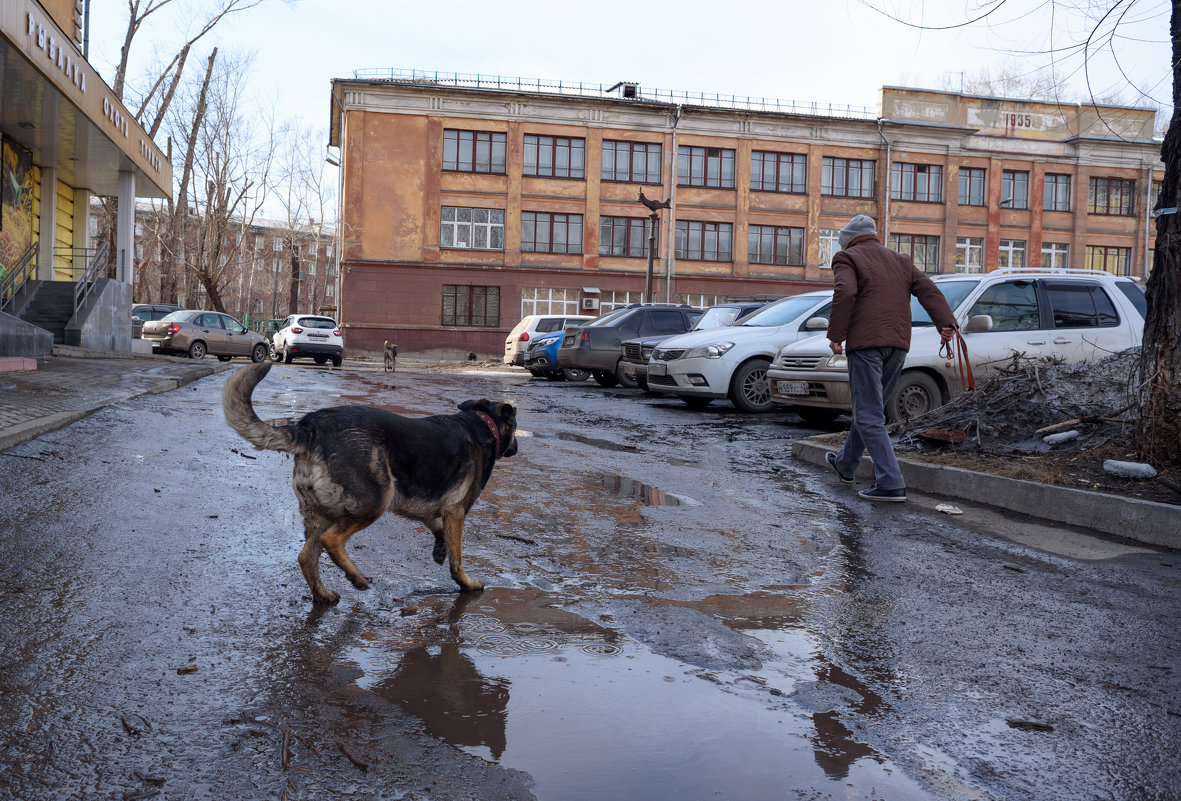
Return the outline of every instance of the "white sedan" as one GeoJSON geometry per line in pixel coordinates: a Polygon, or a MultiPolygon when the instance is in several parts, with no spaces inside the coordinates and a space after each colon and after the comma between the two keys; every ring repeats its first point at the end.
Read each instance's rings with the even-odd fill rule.
{"type": "Polygon", "coordinates": [[[703,408],[715,399],[728,399],[742,412],[764,412],[774,407],[765,373],[782,345],[827,329],[832,290],[821,290],[788,297],[769,304],[744,318],[738,325],[691,332],[666,339],[654,351],[647,367],[647,380],[650,391],[675,394],[692,408],[703,408]]]}

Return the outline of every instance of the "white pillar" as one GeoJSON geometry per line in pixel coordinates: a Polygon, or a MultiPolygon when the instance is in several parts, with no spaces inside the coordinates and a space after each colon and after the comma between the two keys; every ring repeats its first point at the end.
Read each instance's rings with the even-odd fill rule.
{"type": "Polygon", "coordinates": [[[57,169],[53,167],[42,167],[40,191],[40,218],[39,225],[36,279],[46,281],[54,281],[54,249],[56,233],[57,203],[57,169]]]}
{"type": "Polygon", "coordinates": [[[129,284],[134,285],[134,247],[135,203],[135,175],[129,171],[120,171],[118,187],[118,211],[115,242],[116,254],[116,280],[129,284]]]}

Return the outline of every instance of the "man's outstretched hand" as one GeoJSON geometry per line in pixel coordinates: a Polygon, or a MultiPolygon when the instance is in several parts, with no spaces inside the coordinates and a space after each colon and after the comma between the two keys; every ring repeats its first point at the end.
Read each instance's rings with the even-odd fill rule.
{"type": "Polygon", "coordinates": [[[843,347],[841,342],[830,341],[830,348],[834,355],[840,355],[843,351],[843,347]]]}

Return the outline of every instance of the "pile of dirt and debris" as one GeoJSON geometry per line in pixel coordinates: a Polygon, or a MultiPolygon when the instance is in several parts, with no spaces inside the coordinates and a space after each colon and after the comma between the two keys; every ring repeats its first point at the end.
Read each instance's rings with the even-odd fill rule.
{"type": "Polygon", "coordinates": [[[1105,460],[1140,462],[1131,440],[1138,407],[1136,384],[1139,350],[1132,350],[1095,361],[1070,364],[1018,355],[989,373],[975,389],[926,414],[896,425],[898,456],[1021,479],[1094,490],[1172,504],[1181,504],[1181,471],[1173,466],[1154,465],[1157,477],[1133,479],[1110,474],[1103,469],[1105,460]]]}

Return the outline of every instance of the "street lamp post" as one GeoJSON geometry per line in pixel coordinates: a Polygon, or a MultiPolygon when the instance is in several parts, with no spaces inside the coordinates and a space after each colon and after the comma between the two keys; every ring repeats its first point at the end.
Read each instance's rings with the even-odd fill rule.
{"type": "Polygon", "coordinates": [[[644,297],[644,302],[652,302],[653,292],[654,256],[656,243],[656,229],[659,217],[658,213],[659,209],[668,209],[671,205],[671,200],[658,201],[647,199],[641,188],[639,192],[638,201],[650,209],[649,222],[648,249],[648,261],[644,297]]]}

